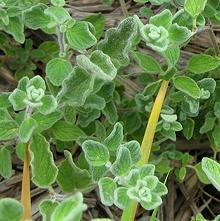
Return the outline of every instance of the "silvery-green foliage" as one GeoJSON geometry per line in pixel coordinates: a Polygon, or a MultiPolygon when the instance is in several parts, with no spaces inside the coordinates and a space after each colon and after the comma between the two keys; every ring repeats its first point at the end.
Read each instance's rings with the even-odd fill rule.
{"type": "MultiPolygon", "coordinates": [[[[166,194],[167,192],[166,186],[158,180],[158,179],[154,174],[155,169],[154,165],[149,164],[139,168],[136,168],[135,164],[140,160],[140,144],[136,141],[132,141],[123,143],[123,127],[120,123],[116,123],[112,131],[103,143],[91,140],[86,141],[81,145],[90,168],[91,174],[94,181],[98,183],[101,200],[103,204],[110,206],[114,204],[119,208],[124,209],[128,206],[130,201],[134,200],[141,203],[142,207],[149,210],[156,208],[162,203],[161,196],[166,194]]],[[[176,118],[171,116],[163,117],[174,123],[176,118]]]]}
{"type": "Polygon", "coordinates": [[[151,47],[154,50],[160,52],[164,52],[171,45],[181,45],[191,37],[191,32],[186,27],[182,26],[180,26],[176,23],[172,24],[172,20],[173,16],[171,12],[167,9],[165,9],[165,10],[149,19],[149,24],[144,25],[140,28],[140,32],[143,39],[146,42],[147,46],[151,47]]]}
{"type": "Polygon", "coordinates": [[[31,79],[28,79],[28,77],[25,77],[20,80],[17,88],[10,94],[9,99],[15,111],[19,111],[29,107],[35,110],[35,109],[39,111],[40,113],[45,114],[49,114],[53,112],[56,109],[57,105],[56,99],[51,95],[49,95],[45,94],[46,90],[46,86],[44,81],[40,76],[36,76],[31,79]]]}

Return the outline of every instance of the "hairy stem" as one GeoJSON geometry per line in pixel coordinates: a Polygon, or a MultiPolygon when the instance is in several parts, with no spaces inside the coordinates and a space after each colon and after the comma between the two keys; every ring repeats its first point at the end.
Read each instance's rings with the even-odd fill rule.
{"type": "Polygon", "coordinates": [[[59,43],[60,53],[62,56],[65,55],[66,51],[66,46],[65,37],[64,33],[60,31],[60,26],[57,26],[56,30],[58,45],[59,43]]]}
{"type": "MultiPolygon", "coordinates": [[[[161,110],[164,100],[167,90],[169,82],[167,81],[163,81],[155,101],[150,115],[141,146],[141,159],[138,163],[138,166],[148,163],[148,162],[150,155],[156,128],[160,114],[161,110]]],[[[128,207],[124,211],[121,218],[121,221],[133,221],[135,218],[136,211],[138,206],[137,202],[132,201],[128,207]]]]}
{"type": "Polygon", "coordinates": [[[21,200],[23,207],[23,214],[22,221],[28,220],[31,219],[32,214],[31,211],[31,201],[30,184],[30,177],[29,166],[30,162],[29,151],[29,146],[30,142],[29,141],[26,145],[25,150],[25,155],[23,169],[22,185],[21,200]]]}

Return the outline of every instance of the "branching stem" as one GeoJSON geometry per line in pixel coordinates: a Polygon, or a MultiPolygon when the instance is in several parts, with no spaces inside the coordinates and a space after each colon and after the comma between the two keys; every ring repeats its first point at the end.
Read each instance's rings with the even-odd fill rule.
{"type": "MultiPolygon", "coordinates": [[[[149,157],[150,157],[151,149],[157,125],[161,110],[164,100],[167,90],[169,82],[167,81],[163,81],[155,101],[150,115],[141,146],[141,153],[142,151],[141,159],[138,163],[138,166],[148,163],[149,157]]],[[[121,221],[133,221],[135,218],[136,211],[138,206],[137,202],[132,201],[128,207],[124,211],[121,218],[121,221]]]]}

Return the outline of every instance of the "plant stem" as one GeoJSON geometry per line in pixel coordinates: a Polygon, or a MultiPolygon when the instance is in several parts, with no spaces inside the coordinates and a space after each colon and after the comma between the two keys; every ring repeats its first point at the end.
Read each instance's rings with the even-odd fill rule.
{"type": "MultiPolygon", "coordinates": [[[[144,164],[148,163],[149,157],[150,157],[151,149],[156,129],[157,124],[160,114],[161,110],[168,87],[169,81],[163,81],[155,101],[150,115],[141,146],[141,159],[138,163],[137,165],[140,166],[144,164]]],[[[132,201],[128,207],[124,211],[121,218],[121,221],[133,221],[135,218],[136,211],[138,206],[138,202],[132,201]]]]}
{"type": "Polygon", "coordinates": [[[59,43],[60,52],[60,56],[65,56],[66,50],[66,46],[65,37],[64,33],[60,31],[60,26],[57,26],[56,30],[58,45],[59,43]]]}
{"type": "Polygon", "coordinates": [[[30,177],[29,166],[30,162],[29,151],[29,146],[30,142],[29,141],[26,145],[25,150],[25,155],[23,169],[22,186],[21,200],[23,207],[23,214],[22,221],[28,220],[31,219],[32,214],[31,211],[31,201],[30,184],[30,177]]]}

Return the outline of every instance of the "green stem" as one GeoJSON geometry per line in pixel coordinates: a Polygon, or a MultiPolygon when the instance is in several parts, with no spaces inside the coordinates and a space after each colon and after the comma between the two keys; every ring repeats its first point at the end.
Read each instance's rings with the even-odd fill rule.
{"type": "MultiPolygon", "coordinates": [[[[161,110],[164,100],[167,90],[169,82],[167,81],[163,81],[155,101],[150,115],[141,146],[141,152],[142,152],[141,156],[142,156],[140,161],[139,161],[137,165],[140,166],[148,163],[151,151],[151,149],[155,133],[161,110]]],[[[137,202],[132,201],[128,207],[124,211],[121,218],[121,221],[133,221],[135,218],[136,211],[138,206],[137,202]]]]}

